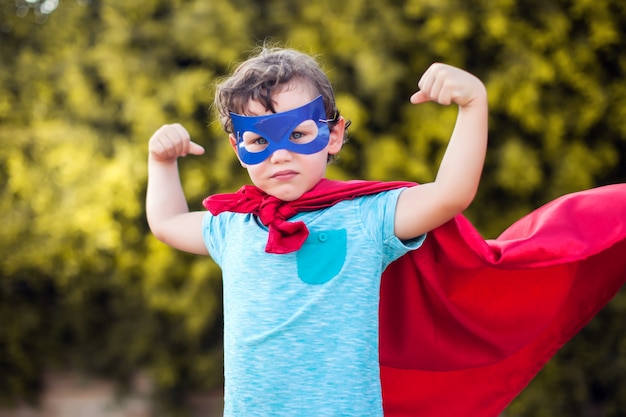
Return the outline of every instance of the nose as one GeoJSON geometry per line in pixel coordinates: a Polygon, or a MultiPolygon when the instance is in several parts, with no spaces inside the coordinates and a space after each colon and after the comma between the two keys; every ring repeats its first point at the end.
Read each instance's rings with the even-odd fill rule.
{"type": "Polygon", "coordinates": [[[291,152],[285,149],[278,149],[272,153],[270,157],[270,161],[273,163],[278,163],[285,162],[291,160],[291,152]]]}

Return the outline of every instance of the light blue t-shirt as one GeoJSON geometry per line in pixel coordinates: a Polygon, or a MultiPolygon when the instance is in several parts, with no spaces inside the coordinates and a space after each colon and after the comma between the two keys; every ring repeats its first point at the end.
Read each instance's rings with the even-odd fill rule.
{"type": "Polygon", "coordinates": [[[204,239],[210,254],[222,269],[224,296],[225,396],[225,416],[247,417],[262,416],[383,416],[378,351],[378,324],[380,277],[387,265],[407,252],[420,246],[425,236],[406,242],[398,240],[394,234],[394,218],[400,189],[341,202],[329,208],[300,214],[289,220],[302,220],[307,225],[310,234],[300,251],[288,254],[269,254],[264,251],[268,236],[267,228],[252,214],[223,213],[217,216],[207,213],[203,223],[204,239]]]}

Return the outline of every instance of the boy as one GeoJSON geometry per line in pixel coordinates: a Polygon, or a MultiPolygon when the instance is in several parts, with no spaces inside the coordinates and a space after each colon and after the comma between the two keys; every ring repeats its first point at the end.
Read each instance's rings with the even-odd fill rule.
{"type": "Polygon", "coordinates": [[[327,161],[341,150],[347,123],[336,109],[331,85],[313,58],[293,50],[270,49],[243,63],[216,91],[216,106],[232,147],[256,187],[247,187],[247,200],[224,203],[218,198],[205,202],[211,212],[189,212],[178,176],[177,159],[188,154],[199,155],[205,151],[192,141],[184,128],[177,124],[162,126],[149,141],[147,216],[151,230],[158,239],[175,248],[202,255],[210,254],[222,269],[224,285],[225,349],[225,416],[383,415],[378,350],[378,302],[381,274],[388,265],[408,251],[419,248],[428,232],[456,216],[470,204],[477,190],[486,150],[488,109],[486,89],[478,78],[462,70],[440,63],[432,65],[417,82],[420,90],[411,97],[412,104],[433,101],[443,105],[456,104],[459,108],[457,122],[434,182],[417,186],[395,186],[367,195],[351,194],[335,204],[299,213],[281,208],[299,204],[328,184],[324,178],[327,161]]]}

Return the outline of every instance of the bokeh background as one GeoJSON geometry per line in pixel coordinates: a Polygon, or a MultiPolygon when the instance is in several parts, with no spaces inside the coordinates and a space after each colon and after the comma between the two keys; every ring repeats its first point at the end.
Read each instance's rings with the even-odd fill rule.
{"type": "MultiPolygon", "coordinates": [[[[494,237],[523,214],[562,194],[626,180],[626,8],[625,0],[431,0],[0,0],[0,406],[37,403],[47,372],[69,371],[114,381],[122,396],[139,374],[151,382],[154,415],[185,416],[190,394],[221,389],[222,380],[221,274],[210,259],[178,253],[153,239],[146,225],[144,207],[148,137],[163,123],[181,122],[208,153],[180,161],[184,185],[192,209],[201,209],[201,200],[210,193],[234,191],[249,180],[237,162],[211,111],[214,84],[264,41],[316,54],[335,86],[341,113],[352,121],[350,140],[329,172],[331,178],[428,181],[433,178],[455,120],[456,109],[429,104],[413,107],[408,101],[423,70],[436,60],[469,69],[486,83],[490,98],[490,146],[479,194],[466,214],[486,238],[494,237]]],[[[572,342],[565,346],[506,411],[505,416],[625,416],[626,408],[626,294],[622,291],[572,342]]]]}

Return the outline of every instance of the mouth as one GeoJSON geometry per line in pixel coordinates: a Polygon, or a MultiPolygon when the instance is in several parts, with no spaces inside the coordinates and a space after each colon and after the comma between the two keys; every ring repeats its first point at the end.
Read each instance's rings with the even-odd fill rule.
{"type": "Polygon", "coordinates": [[[288,180],[294,178],[297,174],[297,172],[292,170],[283,170],[275,173],[271,176],[272,179],[283,180],[288,180]]]}

